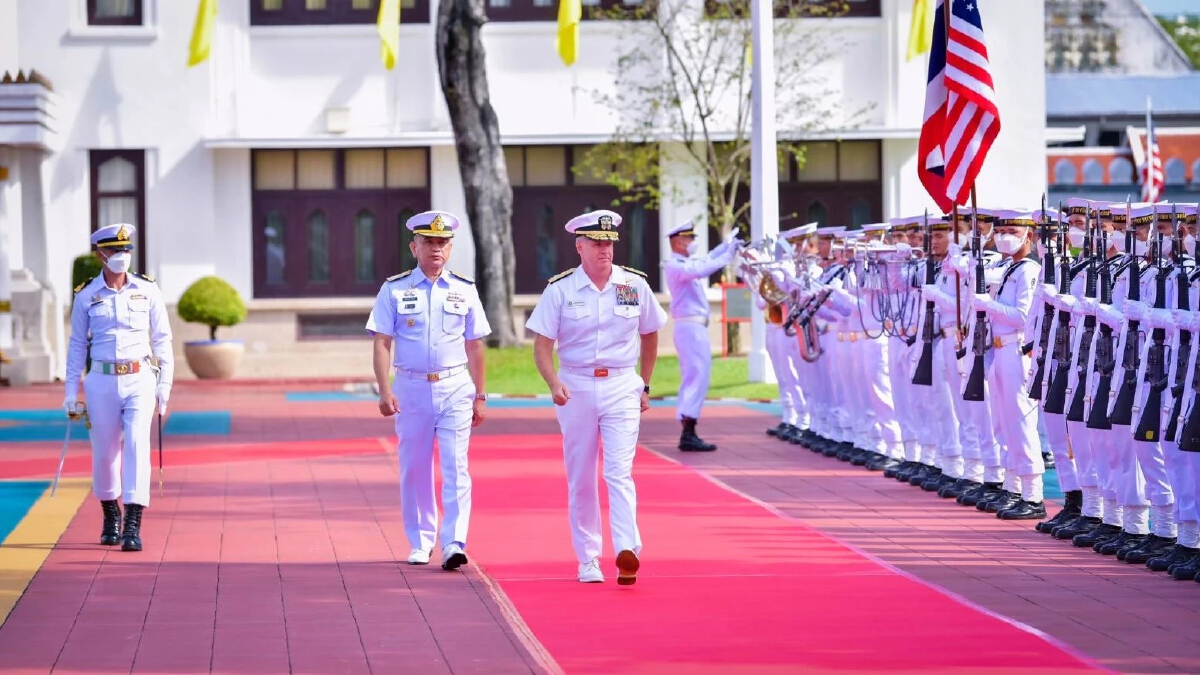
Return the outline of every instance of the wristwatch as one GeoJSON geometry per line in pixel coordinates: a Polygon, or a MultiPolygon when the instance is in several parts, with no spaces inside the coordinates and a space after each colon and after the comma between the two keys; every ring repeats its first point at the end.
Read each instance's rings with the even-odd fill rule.
{"type": "Polygon", "coordinates": [[[477,393],[474,400],[478,400],[487,401],[489,396],[485,393],[477,393]]]}
{"type": "Polygon", "coordinates": [[[644,393],[649,394],[651,389],[649,385],[645,385],[644,388],[644,393]]]}

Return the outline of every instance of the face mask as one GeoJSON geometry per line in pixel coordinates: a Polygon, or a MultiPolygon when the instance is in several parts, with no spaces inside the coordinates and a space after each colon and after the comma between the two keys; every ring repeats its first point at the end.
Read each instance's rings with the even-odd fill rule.
{"type": "Polygon", "coordinates": [[[1168,256],[1172,254],[1173,248],[1173,239],[1164,239],[1162,242],[1162,249],[1160,254],[1163,256],[1168,256]]]}
{"type": "Polygon", "coordinates": [[[1115,231],[1109,238],[1109,245],[1119,253],[1123,253],[1125,250],[1125,237],[1123,232],[1115,231]]]}
{"type": "Polygon", "coordinates": [[[1039,257],[1043,258],[1046,256],[1047,250],[1045,245],[1040,239],[1037,243],[1037,249],[1039,257]]]}
{"type": "Polygon", "coordinates": [[[996,248],[1001,254],[1011,255],[1020,249],[1024,241],[1024,237],[1018,235],[1006,234],[998,234],[994,236],[996,248]]]}
{"type": "Polygon", "coordinates": [[[1195,257],[1195,249],[1196,239],[1193,235],[1189,234],[1184,238],[1183,244],[1188,256],[1195,257]]]}
{"type": "Polygon", "coordinates": [[[1070,229],[1068,232],[1068,238],[1071,246],[1075,248],[1080,248],[1084,245],[1085,234],[1083,231],[1075,229],[1070,229]]]}
{"type": "Polygon", "coordinates": [[[1134,246],[1134,254],[1138,256],[1143,256],[1147,254],[1149,249],[1149,242],[1135,239],[1134,246]]]}
{"type": "Polygon", "coordinates": [[[696,254],[698,250],[698,241],[693,240],[688,243],[686,247],[686,251],[689,256],[692,256],[696,254]]]}
{"type": "Polygon", "coordinates": [[[116,274],[122,274],[128,271],[130,267],[132,259],[131,253],[127,252],[117,252],[110,256],[106,262],[106,267],[112,272],[116,274]]]}

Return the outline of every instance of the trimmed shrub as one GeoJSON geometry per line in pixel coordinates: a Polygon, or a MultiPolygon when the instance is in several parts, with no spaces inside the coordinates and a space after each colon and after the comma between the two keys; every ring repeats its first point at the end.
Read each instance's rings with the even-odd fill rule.
{"type": "Polygon", "coordinates": [[[246,315],[246,308],[236,289],[219,277],[207,276],[199,279],[189,286],[180,298],[177,308],[180,318],[186,322],[203,324],[209,327],[211,341],[216,339],[216,328],[223,326],[233,326],[243,321],[246,315]]]}

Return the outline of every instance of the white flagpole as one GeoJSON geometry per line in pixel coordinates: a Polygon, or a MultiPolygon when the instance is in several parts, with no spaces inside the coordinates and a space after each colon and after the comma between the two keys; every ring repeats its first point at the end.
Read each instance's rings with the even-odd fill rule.
{"type": "MultiPolygon", "coordinates": [[[[778,171],[775,119],[775,78],[773,52],[773,3],[769,0],[751,0],[752,47],[751,176],[751,240],[755,241],[779,232],[778,171]]],[[[749,381],[770,383],[776,381],[765,348],[765,322],[763,313],[755,306],[752,313],[749,359],[749,381]]]]}

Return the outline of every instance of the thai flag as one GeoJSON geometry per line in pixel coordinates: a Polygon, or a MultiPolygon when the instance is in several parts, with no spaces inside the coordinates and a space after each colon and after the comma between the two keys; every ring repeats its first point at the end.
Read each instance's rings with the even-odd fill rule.
{"type": "Polygon", "coordinates": [[[948,30],[943,0],[937,2],[929,66],[925,108],[918,149],[918,169],[920,180],[939,207],[948,212],[957,204],[965,204],[988,152],[1001,127],[977,0],[951,0],[951,12],[948,30]]]}

